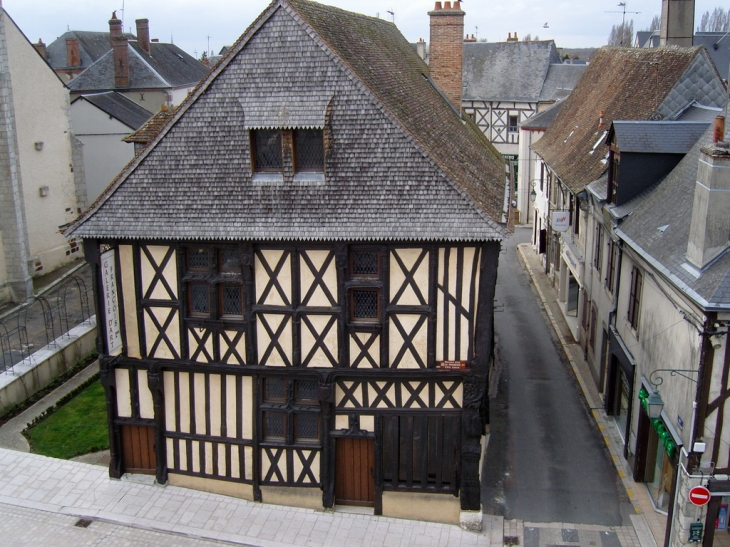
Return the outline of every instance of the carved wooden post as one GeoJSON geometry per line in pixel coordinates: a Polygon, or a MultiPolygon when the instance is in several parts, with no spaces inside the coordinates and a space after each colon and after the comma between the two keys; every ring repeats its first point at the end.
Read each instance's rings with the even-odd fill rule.
{"type": "Polygon", "coordinates": [[[165,430],[164,384],[161,369],[163,364],[156,362],[150,368],[148,372],[148,386],[151,392],[153,399],[155,422],[155,443],[156,465],[156,479],[159,484],[165,484],[167,481],[167,459],[166,455],[165,430]]]}

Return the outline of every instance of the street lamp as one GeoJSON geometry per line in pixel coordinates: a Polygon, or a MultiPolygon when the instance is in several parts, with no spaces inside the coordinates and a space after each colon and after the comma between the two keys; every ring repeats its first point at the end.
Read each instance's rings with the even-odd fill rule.
{"type": "Polygon", "coordinates": [[[646,399],[648,417],[654,419],[659,418],[663,409],[664,403],[659,393],[658,387],[663,383],[663,377],[656,375],[660,372],[670,372],[671,376],[679,375],[692,381],[698,383],[696,379],[689,377],[684,373],[699,373],[699,370],[695,370],[687,369],[683,370],[667,369],[657,369],[650,374],[649,381],[654,387],[653,391],[646,399]]]}
{"type": "Polygon", "coordinates": [[[529,195],[530,195],[530,199],[533,204],[536,200],[537,195],[536,191],[536,187],[537,181],[540,179],[534,179],[531,183],[532,189],[529,195]]]}

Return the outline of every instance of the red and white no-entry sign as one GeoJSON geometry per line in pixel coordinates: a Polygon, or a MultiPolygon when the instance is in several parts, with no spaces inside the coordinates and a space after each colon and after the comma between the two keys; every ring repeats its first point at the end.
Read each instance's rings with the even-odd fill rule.
{"type": "Polygon", "coordinates": [[[689,500],[695,505],[700,506],[704,506],[710,501],[711,495],[708,489],[703,486],[694,486],[689,492],[689,500]]]}

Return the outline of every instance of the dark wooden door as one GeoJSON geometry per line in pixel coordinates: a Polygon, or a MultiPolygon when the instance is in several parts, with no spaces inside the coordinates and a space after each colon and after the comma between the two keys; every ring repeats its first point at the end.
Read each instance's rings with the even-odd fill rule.
{"type": "Polygon", "coordinates": [[[336,440],[335,493],[336,504],[374,507],[374,440],[365,438],[342,438],[336,440]]]}
{"type": "Polygon", "coordinates": [[[122,457],[123,469],[125,473],[148,474],[155,474],[156,468],[156,459],[153,427],[124,425],[120,427],[122,443],[122,457]]]}

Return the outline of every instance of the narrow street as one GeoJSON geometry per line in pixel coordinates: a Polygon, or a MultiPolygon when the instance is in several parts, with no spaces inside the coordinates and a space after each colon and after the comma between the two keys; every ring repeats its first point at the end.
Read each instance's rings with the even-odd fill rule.
{"type": "Polygon", "coordinates": [[[516,245],[530,240],[530,228],[517,228],[514,235],[507,241],[500,257],[495,320],[496,326],[496,357],[501,367],[496,397],[491,400],[491,436],[482,477],[482,500],[485,513],[532,522],[559,522],[613,526],[630,524],[628,515],[633,511],[596,424],[591,418],[584,398],[551,326],[547,323],[528,274],[516,253],[516,245]]]}

